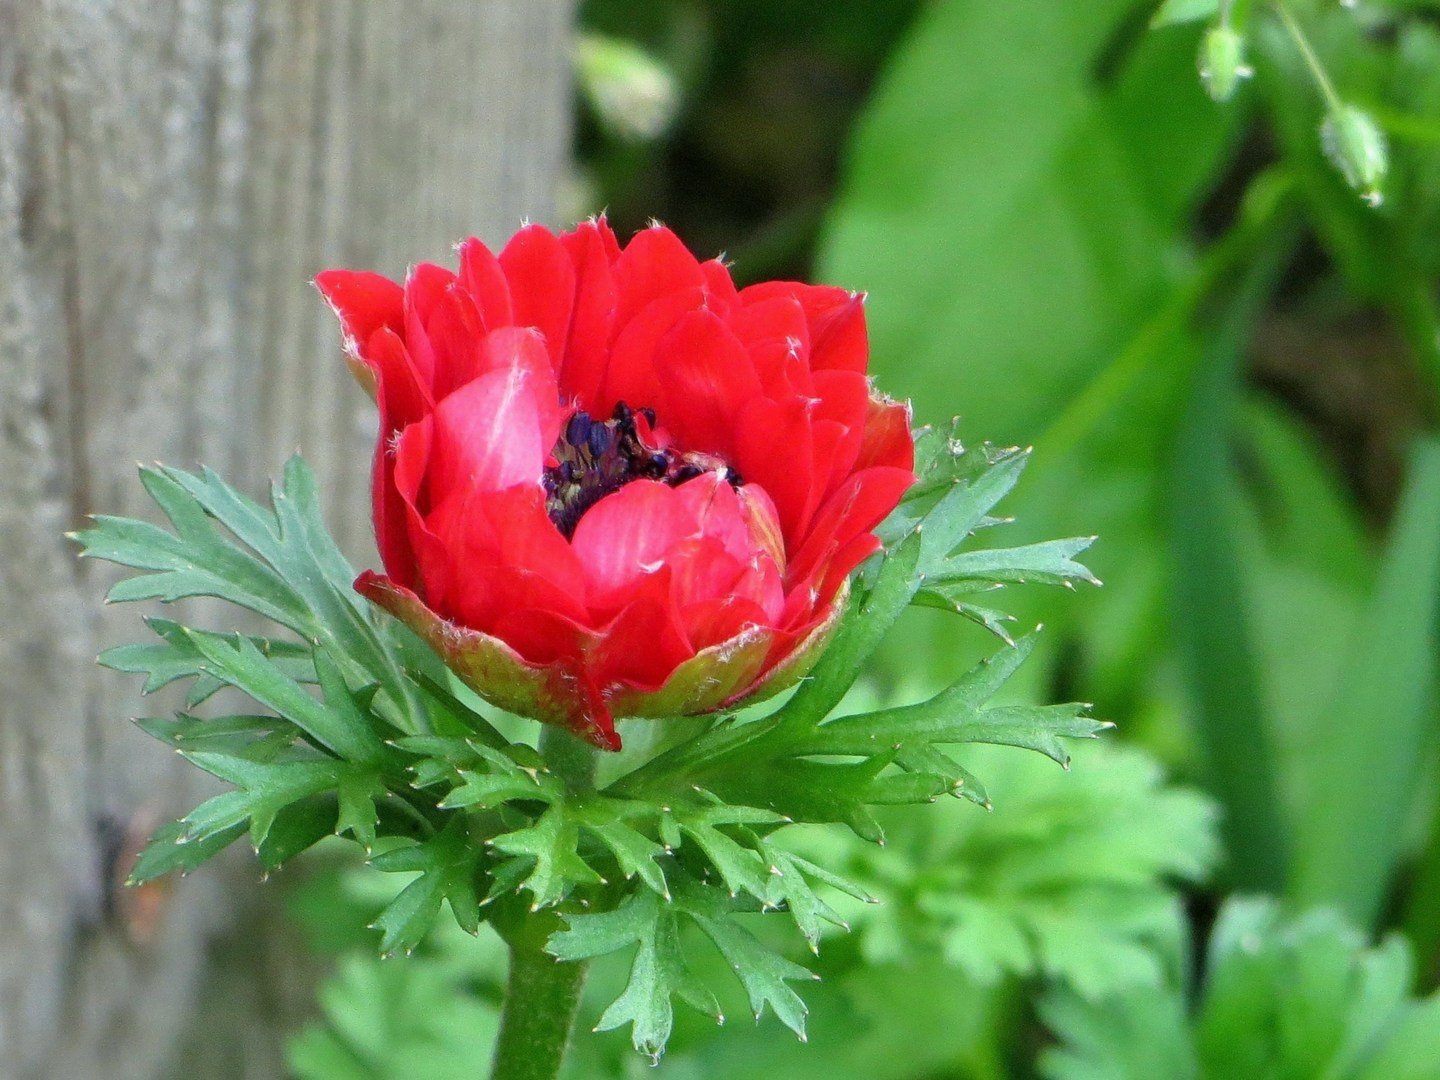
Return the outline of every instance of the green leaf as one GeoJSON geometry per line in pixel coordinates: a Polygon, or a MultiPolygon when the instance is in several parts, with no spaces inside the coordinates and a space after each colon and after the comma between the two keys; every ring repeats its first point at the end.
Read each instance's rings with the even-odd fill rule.
{"type": "Polygon", "coordinates": [[[258,850],[262,846],[278,812],[286,806],[308,796],[335,789],[340,780],[343,766],[333,761],[286,761],[267,763],[220,753],[192,751],[183,753],[187,759],[206,771],[236,786],[239,790],[217,796],[203,803],[183,819],[186,827],[184,842],[199,840],[249,820],[252,845],[258,850]]]}
{"type": "Polygon", "coordinates": [[[347,759],[364,762],[377,760],[384,755],[384,745],[356,706],[332,665],[326,663],[321,652],[316,653],[317,669],[326,687],[327,697],[322,706],[298,684],[270,663],[252,642],[242,637],[228,640],[187,630],[187,635],[205,659],[205,671],[227,684],[235,687],[292,722],[320,745],[347,759]]]}
{"type": "Polygon", "coordinates": [[[1073,560],[1075,555],[1087,549],[1094,542],[1095,536],[1042,542],[1017,548],[968,551],[951,555],[925,576],[927,584],[947,585],[959,582],[1032,582],[1064,586],[1078,580],[1098,585],[1099,581],[1087,568],[1073,560]]]}
{"type": "Polygon", "coordinates": [[[242,821],[197,840],[185,841],[187,830],[183,821],[174,821],[158,829],[138,857],[127,881],[127,885],[138,886],[159,878],[174,871],[187,874],[218,853],[245,833],[245,825],[242,821]]]}
{"type": "Polygon", "coordinates": [[[1148,312],[1177,276],[1191,211],[1221,163],[1228,144],[1229,110],[1216,110],[1195,83],[1195,40],[1186,34],[1133,35],[1133,0],[1057,4],[1049,0],[954,0],[925,7],[886,69],[852,137],[841,194],[828,218],[818,258],[817,277],[865,290],[876,374],[891,391],[945,409],[958,402],[1001,440],[1030,439],[1112,355],[1116,342],[1148,312]],[[957,362],[956,342],[981,363],[957,362]]]}
{"type": "Polygon", "coordinates": [[[578,810],[580,822],[585,830],[597,837],[614,856],[621,873],[627,880],[638,876],[647,887],[668,900],[670,893],[663,871],[656,860],[665,855],[665,848],[620,819],[612,800],[606,800],[604,805],[596,806],[587,803],[578,810]]]}
{"type": "Polygon", "coordinates": [[[763,901],[767,894],[766,868],[758,852],[751,846],[743,845],[723,830],[725,826],[742,825],[770,825],[784,823],[787,819],[771,811],[749,807],[718,804],[699,808],[692,807],[676,808],[674,817],[682,834],[694,841],[714,868],[732,896],[744,892],[763,901]]]}
{"type": "Polygon", "coordinates": [[[94,527],[76,534],[86,556],[106,559],[150,573],[121,581],[110,595],[115,600],[161,599],[167,601],[195,595],[216,596],[274,620],[328,649],[334,661],[346,669],[346,678],[356,684],[378,683],[385,690],[393,720],[404,721],[409,714],[410,694],[391,648],[371,624],[368,604],[350,588],[355,573],[340,554],[321,521],[312,475],[298,455],[287,462],[283,484],[272,490],[273,511],[261,507],[232,489],[208,469],[197,475],[166,467],[141,469],[142,483],[173,523],[174,534],[147,523],[119,518],[96,518],[94,527]]]}
{"type": "Polygon", "coordinates": [[[1397,512],[1372,598],[1346,653],[1347,660],[1330,706],[1312,720],[1305,756],[1308,799],[1296,822],[1297,840],[1292,895],[1300,905],[1334,904],[1360,925],[1372,924],[1402,852],[1407,826],[1413,816],[1427,749],[1440,606],[1440,441],[1425,438],[1414,449],[1405,495],[1397,512]],[[1384,777],[1384,793],[1379,797],[1362,778],[1384,777]]]}
{"type": "Polygon", "coordinates": [[[603,1032],[630,1023],[633,1046],[656,1062],[665,1049],[673,1027],[672,998],[676,996],[709,1015],[722,1019],[713,995],[696,981],[681,952],[676,905],[661,902],[654,892],[639,889],[614,911],[594,914],[564,914],[567,928],[552,935],[545,949],[560,961],[576,961],[604,955],[632,946],[636,947],[625,989],[605,1010],[594,1029],[603,1032]]]}
{"type": "Polygon", "coordinates": [[[521,772],[497,774],[460,771],[462,784],[451,791],[439,805],[443,809],[474,807],[493,808],[511,800],[536,800],[551,803],[564,798],[563,787],[556,778],[548,774],[536,775],[521,772]]]}
{"type": "Polygon", "coordinates": [[[199,717],[181,712],[173,719],[150,717],[137,718],[136,724],[149,735],[178,749],[197,749],[225,753],[258,761],[273,760],[291,747],[300,734],[299,729],[281,717],[260,715],[235,715],[215,717],[199,717]]]}
{"type": "Polygon", "coordinates": [[[1194,1015],[1187,1016],[1184,991],[1174,980],[1160,990],[1133,988],[1102,1000],[1086,1001],[1068,990],[1050,994],[1041,1005],[1041,1017],[1060,1039],[1060,1046],[1041,1055],[1041,1072],[1052,1080],[1149,1080],[1153,1077],[1331,1077],[1341,1080],[1436,1080],[1440,1075],[1439,997],[1416,1001],[1409,996],[1413,970],[1407,947],[1397,937],[1368,948],[1362,935],[1331,911],[1318,911],[1287,921],[1272,900],[1238,899],[1225,904],[1210,940],[1205,988],[1194,1015]]]}
{"type": "Polygon", "coordinates": [[[387,790],[381,777],[376,773],[364,770],[346,770],[340,776],[337,789],[338,813],[333,830],[337,835],[348,831],[368,852],[375,843],[378,817],[375,802],[384,796],[387,790]]]}
{"type": "Polygon", "coordinates": [[[857,678],[865,662],[909,603],[918,585],[916,570],[922,550],[921,535],[912,533],[892,552],[887,551],[873,585],[852,605],[837,636],[816,665],[809,678],[801,684],[782,712],[783,724],[798,729],[817,724],[835,707],[857,678]]]}
{"type": "Polygon", "coordinates": [[[382,931],[380,952],[387,956],[414,951],[435,923],[442,901],[447,902],[459,925],[471,934],[478,932],[480,902],[477,895],[477,878],[481,856],[470,836],[464,818],[457,817],[441,831],[421,841],[372,856],[369,861],[371,866],[384,872],[419,872],[419,876],[409,883],[377,917],[371,926],[382,931]]]}
{"type": "Polygon", "coordinates": [[[1044,974],[1092,1000],[1133,985],[1160,986],[1166,955],[1178,955],[1182,918],[1171,889],[1172,880],[1199,881],[1217,860],[1214,807],[1197,793],[1165,787],[1158,766],[1136,750],[1094,743],[1076,754],[1077,768],[1067,776],[1037,758],[992,747],[966,748],[965,760],[985,772],[1002,810],[990,817],[951,799],[927,812],[924,820],[896,820],[884,848],[857,848],[834,836],[808,830],[785,844],[821,864],[834,867],[881,903],[836,908],[854,926],[862,955],[873,964],[910,963],[937,955],[980,985],[988,985],[1005,976],[1044,974]]]}
{"type": "Polygon", "coordinates": [[[299,1080],[386,1080],[403,1077],[418,1080],[451,1080],[484,1076],[489,1066],[498,1025],[498,1009],[473,994],[476,963],[388,963],[358,954],[343,958],[337,975],[320,990],[319,1005],[323,1016],[287,1042],[286,1055],[289,1068],[299,1080]]]}
{"type": "Polygon", "coordinates": [[[1247,602],[1243,555],[1238,536],[1236,505],[1231,489],[1233,469],[1227,435],[1235,421],[1244,345],[1266,299],[1288,244],[1277,241],[1261,254],[1226,298],[1223,317],[1206,348],[1206,357],[1177,434],[1169,503],[1170,545],[1175,561],[1172,617],[1178,653],[1196,715],[1196,728],[1206,755],[1211,786],[1226,809],[1223,825],[1230,857],[1228,869],[1241,886],[1277,890],[1283,886],[1289,854],[1273,740],[1273,720],[1264,707],[1261,678],[1257,669],[1255,619],[1247,602]]]}
{"type": "Polygon", "coordinates": [[[787,985],[788,981],[817,979],[813,973],[773,952],[726,914],[716,917],[692,911],[691,916],[704,933],[713,941],[743,985],[756,1021],[761,1020],[767,1005],[780,1021],[804,1041],[807,1009],[800,997],[787,985]]]}
{"type": "Polygon", "coordinates": [[[579,840],[577,823],[565,804],[556,804],[547,809],[533,826],[493,837],[487,843],[496,850],[507,854],[533,859],[533,867],[522,883],[533,895],[532,911],[551,906],[566,898],[576,885],[602,883],[602,878],[576,853],[579,840]]]}
{"type": "Polygon", "coordinates": [[[1037,750],[1065,765],[1069,760],[1059,738],[1091,738],[1109,725],[1089,718],[1083,705],[1041,706],[990,706],[986,704],[1033,650],[1036,636],[1031,635],[981,663],[946,690],[923,703],[837,719],[823,725],[799,747],[801,752],[815,754],[874,754],[892,746],[910,744],[992,742],[1037,750]]]}
{"type": "MultiPolygon", "coordinates": [[[[147,676],[142,692],[148,695],[181,678],[196,678],[202,680],[188,695],[188,703],[192,708],[219,689],[221,684],[203,674],[204,656],[195,646],[183,626],[169,620],[150,617],[146,623],[162,640],[157,643],[123,645],[103,651],[96,660],[100,665],[123,673],[142,673],[147,676]]],[[[300,644],[267,637],[249,636],[253,645],[292,678],[304,682],[315,682],[314,667],[309,648],[300,644]]]]}
{"type": "Polygon", "coordinates": [[[1188,22],[1215,19],[1219,10],[1220,0],[1164,0],[1151,19],[1152,28],[1188,22]]]}

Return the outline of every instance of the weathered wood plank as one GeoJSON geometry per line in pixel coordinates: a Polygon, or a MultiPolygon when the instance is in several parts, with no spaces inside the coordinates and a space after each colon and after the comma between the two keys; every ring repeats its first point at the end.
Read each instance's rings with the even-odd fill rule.
{"type": "MultiPolygon", "coordinates": [[[[568,0],[431,0],[375,3],[310,0],[0,0],[0,593],[6,616],[0,624],[0,1077],[152,1077],[174,1061],[214,947],[226,952],[230,987],[247,983],[235,945],[215,944],[248,900],[218,874],[201,874],[177,888],[149,945],[131,943],[109,911],[101,822],[185,810],[196,779],[124,722],[138,708],[134,686],[90,667],[98,646],[135,635],[138,611],[97,609],[109,572],[74,560],[59,535],[91,511],[145,512],[132,465],[138,459],[210,463],[252,490],[298,445],[315,465],[341,541],[359,558],[369,551],[365,486],[371,416],[340,364],[332,320],[306,283],[324,265],[372,265],[399,274],[412,259],[443,256],[468,231],[499,240],[524,216],[548,217],[568,150],[568,0]]],[[[261,987],[231,1019],[208,1017],[202,1052],[188,1057],[185,1076],[280,1076],[261,987]]]]}

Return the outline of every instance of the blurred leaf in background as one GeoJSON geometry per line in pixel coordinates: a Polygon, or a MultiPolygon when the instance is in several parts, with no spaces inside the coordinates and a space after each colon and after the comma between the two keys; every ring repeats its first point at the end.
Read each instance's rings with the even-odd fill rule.
{"type": "Polygon", "coordinates": [[[1041,1013],[1062,1044],[1041,1054],[1041,1073],[1052,1080],[1227,1080],[1240,1077],[1330,1078],[1334,1080],[1430,1080],[1440,1076],[1440,997],[1417,1000],[1411,994],[1413,963],[1406,941],[1392,936],[1373,949],[1365,946],[1365,936],[1332,912],[1318,911],[1288,922],[1273,902],[1245,897],[1228,902],[1210,940],[1202,997],[1192,1011],[1179,984],[1162,993],[1133,991],[1102,1002],[1087,1002],[1069,991],[1054,992],[1042,1002],[1041,1013]]]}

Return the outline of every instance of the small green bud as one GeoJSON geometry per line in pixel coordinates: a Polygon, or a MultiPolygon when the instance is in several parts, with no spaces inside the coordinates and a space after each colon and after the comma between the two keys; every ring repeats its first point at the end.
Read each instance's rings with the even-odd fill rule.
{"type": "Polygon", "coordinates": [[[1351,187],[1360,192],[1363,199],[1372,206],[1378,206],[1382,199],[1380,187],[1388,168],[1388,153],[1384,134],[1371,116],[1355,106],[1341,105],[1329,111],[1321,127],[1322,145],[1326,154],[1351,187]]]}
{"type": "Polygon", "coordinates": [[[1253,74],[1253,69],[1245,62],[1243,37],[1229,25],[1223,23],[1210,28],[1202,39],[1199,58],[1200,77],[1212,99],[1218,102],[1228,101],[1233,95],[1240,80],[1253,74]]]}
{"type": "Polygon", "coordinates": [[[678,110],[680,94],[676,79],[667,68],[634,43],[597,34],[582,34],[577,41],[574,61],[577,81],[603,123],[620,136],[632,139],[656,138],[668,127],[678,110]]]}

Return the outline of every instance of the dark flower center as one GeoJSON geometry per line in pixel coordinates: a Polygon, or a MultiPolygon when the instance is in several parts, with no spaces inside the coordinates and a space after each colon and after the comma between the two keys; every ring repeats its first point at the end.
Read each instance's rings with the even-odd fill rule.
{"type": "Polygon", "coordinates": [[[744,482],[738,473],[714,455],[648,447],[642,439],[636,421],[642,415],[652,430],[656,417],[652,409],[634,410],[620,401],[609,420],[597,420],[584,410],[577,411],[568,421],[551,453],[556,464],[546,467],[543,478],[548,516],[567,539],[571,538],[581,517],[599,500],[635,480],[652,478],[675,487],[708,471],[722,471],[727,482],[737,488],[744,482]]]}

